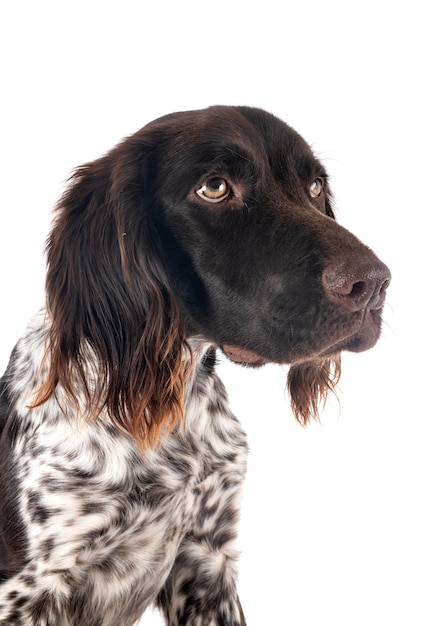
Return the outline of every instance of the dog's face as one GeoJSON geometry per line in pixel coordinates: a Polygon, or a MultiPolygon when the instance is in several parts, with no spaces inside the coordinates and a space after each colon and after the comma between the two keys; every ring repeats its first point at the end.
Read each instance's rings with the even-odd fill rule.
{"type": "Polygon", "coordinates": [[[390,274],[386,266],[359,240],[335,222],[325,170],[303,139],[283,122],[261,110],[242,107],[215,107],[204,110],[170,115],[156,120],[118,145],[105,156],[76,170],[60,203],[48,244],[47,300],[51,321],[48,356],[50,363],[48,378],[36,397],[41,404],[61,385],[74,403],[79,389],[86,400],[86,411],[95,420],[104,409],[117,426],[131,433],[140,444],[158,440],[163,424],[175,426],[183,415],[184,387],[188,374],[189,337],[199,336],[220,347],[234,361],[255,366],[268,362],[290,364],[288,382],[293,410],[300,422],[306,422],[339,379],[341,350],[359,351],[373,346],[380,334],[381,314],[390,274]],[[95,364],[94,386],[88,385],[87,355],[91,347],[95,364]]]}
{"type": "Polygon", "coordinates": [[[202,111],[172,115],[152,124],[160,138],[153,152],[153,181],[154,213],[163,247],[163,255],[175,282],[175,288],[184,303],[190,331],[202,335],[219,345],[232,360],[254,365],[269,362],[294,364],[326,358],[345,350],[359,351],[372,347],[379,338],[385,291],[390,279],[390,272],[365,245],[334,221],[326,172],[304,140],[294,131],[275,117],[257,109],[216,107],[202,111]],[[174,130],[164,133],[166,125],[174,130]]]}

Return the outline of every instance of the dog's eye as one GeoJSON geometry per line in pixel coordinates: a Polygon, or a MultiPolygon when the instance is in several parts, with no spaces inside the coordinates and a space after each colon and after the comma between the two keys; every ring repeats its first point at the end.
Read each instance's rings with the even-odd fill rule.
{"type": "Polygon", "coordinates": [[[199,196],[212,203],[217,203],[226,199],[229,195],[231,190],[229,185],[226,180],[220,177],[212,177],[207,179],[196,192],[199,196]]]}
{"type": "Polygon", "coordinates": [[[310,186],[309,188],[309,192],[311,196],[311,197],[315,198],[319,196],[321,193],[323,189],[323,180],[320,178],[316,178],[310,186]]]}

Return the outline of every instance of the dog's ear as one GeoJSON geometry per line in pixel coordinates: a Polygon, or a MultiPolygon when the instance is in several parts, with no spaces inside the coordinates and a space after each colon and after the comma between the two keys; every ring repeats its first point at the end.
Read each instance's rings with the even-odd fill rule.
{"type": "Polygon", "coordinates": [[[331,359],[304,363],[290,368],[287,379],[287,385],[290,395],[292,409],[297,419],[302,425],[306,425],[310,418],[319,419],[319,406],[325,404],[328,394],[334,390],[340,378],[341,372],[341,360],[339,354],[331,359]]]}
{"type": "Polygon", "coordinates": [[[151,217],[153,200],[150,181],[151,156],[157,144],[157,138],[146,128],[122,143],[106,156],[77,170],[57,208],[57,214],[47,246],[48,271],[46,284],[48,309],[51,320],[47,354],[48,376],[36,395],[36,406],[55,394],[61,405],[63,392],[85,418],[96,419],[105,411],[117,428],[132,435],[141,446],[156,443],[162,430],[174,428],[183,416],[183,391],[190,364],[190,351],[184,340],[184,330],[170,282],[164,266],[159,237],[151,217]]]}

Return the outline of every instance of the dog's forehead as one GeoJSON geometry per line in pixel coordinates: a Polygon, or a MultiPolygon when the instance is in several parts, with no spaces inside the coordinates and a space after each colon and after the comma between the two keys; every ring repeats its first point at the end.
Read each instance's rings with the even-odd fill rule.
{"type": "Polygon", "coordinates": [[[185,132],[195,140],[218,141],[241,144],[243,148],[256,151],[257,155],[263,148],[266,152],[285,151],[297,151],[312,154],[311,149],[302,137],[292,128],[275,116],[261,109],[246,107],[217,106],[190,113],[185,118],[185,132]]]}
{"type": "Polygon", "coordinates": [[[306,141],[291,127],[275,116],[261,109],[249,107],[216,106],[201,110],[177,113],[162,119],[162,146],[171,147],[170,153],[178,160],[188,159],[190,164],[213,162],[218,161],[221,156],[232,153],[252,163],[257,169],[266,166],[278,171],[292,170],[311,171],[320,169],[320,165],[306,141]]]}

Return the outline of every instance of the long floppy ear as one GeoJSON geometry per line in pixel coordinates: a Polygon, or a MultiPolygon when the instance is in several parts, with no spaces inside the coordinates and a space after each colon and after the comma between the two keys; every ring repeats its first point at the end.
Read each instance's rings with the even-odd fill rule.
{"type": "Polygon", "coordinates": [[[287,380],[287,385],[290,395],[292,409],[297,419],[303,426],[307,424],[310,418],[319,419],[319,406],[325,404],[328,394],[334,390],[340,378],[341,372],[341,363],[340,356],[338,355],[330,359],[305,363],[290,368],[287,380]]]}
{"type": "Polygon", "coordinates": [[[153,148],[148,134],[144,130],[121,144],[106,156],[77,170],[57,208],[57,214],[47,247],[48,270],[46,288],[51,325],[47,356],[48,376],[39,390],[34,405],[40,405],[54,393],[61,404],[59,386],[81,415],[94,420],[105,410],[117,428],[132,435],[141,447],[156,444],[162,429],[173,429],[183,417],[183,394],[190,363],[190,351],[184,339],[183,325],[168,277],[163,266],[159,238],[150,215],[150,206],[153,200],[147,179],[148,167],[148,154],[153,148]]]}

